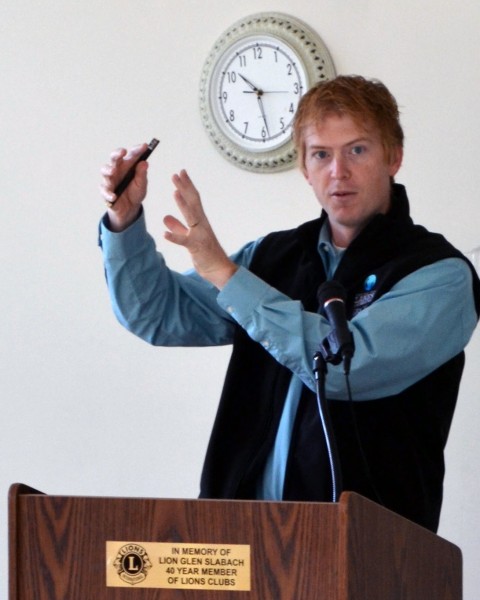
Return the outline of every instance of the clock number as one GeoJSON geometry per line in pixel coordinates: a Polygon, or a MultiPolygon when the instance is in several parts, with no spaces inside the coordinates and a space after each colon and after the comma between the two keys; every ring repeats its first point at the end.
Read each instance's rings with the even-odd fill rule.
{"type": "Polygon", "coordinates": [[[264,126],[261,131],[261,135],[264,141],[267,137],[267,132],[264,126]]]}
{"type": "Polygon", "coordinates": [[[222,96],[224,103],[226,103],[228,98],[228,94],[225,90],[222,94],[222,96]]]}
{"type": "Polygon", "coordinates": [[[227,74],[228,83],[235,83],[237,78],[236,72],[234,71],[228,71],[227,74]]]}
{"type": "Polygon", "coordinates": [[[235,120],[235,115],[234,110],[230,110],[229,115],[229,120],[232,122],[236,121],[235,120]]]}
{"type": "Polygon", "coordinates": [[[294,105],[295,104],[291,103],[289,108],[289,112],[293,114],[295,111],[294,105]]]}
{"type": "Polygon", "coordinates": [[[263,57],[263,51],[262,47],[257,46],[253,48],[254,58],[256,60],[261,60],[263,57]]]}
{"type": "Polygon", "coordinates": [[[298,82],[295,82],[294,85],[294,94],[298,95],[299,93],[299,86],[298,82]]]}
{"type": "Polygon", "coordinates": [[[245,67],[247,63],[246,57],[245,55],[241,55],[239,54],[238,56],[240,65],[239,66],[241,67],[245,67]]]}
{"type": "Polygon", "coordinates": [[[246,135],[248,130],[249,124],[249,122],[244,122],[245,127],[244,130],[244,135],[246,135]]]}
{"type": "Polygon", "coordinates": [[[290,76],[291,76],[293,71],[293,67],[291,63],[289,63],[285,66],[287,66],[287,75],[290,76]]]}
{"type": "Polygon", "coordinates": [[[285,122],[283,117],[281,117],[280,120],[280,125],[282,132],[285,130],[285,122]]]}

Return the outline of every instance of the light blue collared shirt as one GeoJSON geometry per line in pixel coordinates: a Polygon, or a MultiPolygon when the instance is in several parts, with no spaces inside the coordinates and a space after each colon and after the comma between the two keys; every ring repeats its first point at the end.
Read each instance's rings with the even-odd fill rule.
{"type": "MultiPolygon", "coordinates": [[[[114,312],[120,323],[136,335],[153,345],[172,346],[204,346],[231,344],[236,322],[279,362],[291,370],[292,378],[276,440],[259,486],[259,498],[281,500],[283,491],[284,475],[291,434],[302,383],[316,391],[312,362],[320,342],[329,334],[330,326],[324,316],[303,310],[302,305],[267,284],[247,269],[258,242],[249,243],[231,258],[240,268],[220,292],[192,271],[181,275],[168,269],[161,254],[156,252],[154,240],[147,232],[143,215],[123,233],[112,233],[101,223],[100,238],[104,256],[105,271],[114,312]]],[[[416,382],[464,349],[477,323],[469,268],[462,259],[451,258],[423,267],[399,281],[391,290],[351,319],[349,325],[355,339],[355,355],[351,363],[350,381],[355,402],[394,395],[416,382]]],[[[318,248],[328,275],[332,277],[342,253],[332,245],[327,229],[322,230],[318,248]]],[[[345,399],[345,381],[342,367],[329,366],[325,392],[330,399],[345,399]]]]}

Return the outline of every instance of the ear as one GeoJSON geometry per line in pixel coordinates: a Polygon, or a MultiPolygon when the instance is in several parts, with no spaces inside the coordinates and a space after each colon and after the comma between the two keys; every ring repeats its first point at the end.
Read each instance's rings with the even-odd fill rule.
{"type": "Polygon", "coordinates": [[[391,177],[394,177],[399,170],[401,166],[403,159],[403,148],[400,146],[398,146],[393,150],[391,160],[389,166],[389,173],[391,177]]]}

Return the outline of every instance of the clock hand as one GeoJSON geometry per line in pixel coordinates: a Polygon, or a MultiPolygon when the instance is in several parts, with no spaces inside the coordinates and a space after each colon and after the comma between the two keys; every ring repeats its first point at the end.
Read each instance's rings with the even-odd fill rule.
{"type": "Polygon", "coordinates": [[[282,94],[289,93],[289,91],[285,90],[286,91],[270,90],[264,90],[266,91],[258,90],[257,91],[251,90],[243,90],[244,95],[245,94],[252,94],[256,93],[257,95],[272,94],[276,93],[277,94],[282,94]]]}
{"type": "Polygon", "coordinates": [[[254,93],[255,93],[259,94],[264,93],[260,90],[245,77],[240,73],[239,74],[239,75],[247,84],[252,89],[254,93]]]}
{"type": "Polygon", "coordinates": [[[258,94],[257,97],[261,113],[265,126],[265,127],[268,137],[270,137],[270,134],[266,118],[266,116],[263,105],[261,94],[258,94]]]}
{"type": "Polygon", "coordinates": [[[244,90],[243,93],[248,94],[256,93],[259,96],[269,93],[290,93],[286,90],[262,90],[258,88],[252,83],[244,76],[240,73],[239,72],[239,76],[253,89],[249,90],[244,90]]]}
{"type": "Polygon", "coordinates": [[[240,72],[239,75],[251,89],[251,91],[244,91],[244,93],[254,93],[256,94],[260,110],[267,134],[270,138],[270,135],[262,100],[262,96],[264,92],[260,89],[259,89],[251,82],[244,76],[240,72]]]}

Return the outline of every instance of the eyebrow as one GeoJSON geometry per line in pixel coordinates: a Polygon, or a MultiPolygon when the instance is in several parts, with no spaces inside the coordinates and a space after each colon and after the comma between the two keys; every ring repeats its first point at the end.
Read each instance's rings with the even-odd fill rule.
{"type": "MultiPolygon", "coordinates": [[[[341,148],[355,145],[363,142],[371,142],[371,138],[367,137],[361,137],[353,140],[342,145],[341,148]]],[[[310,144],[306,143],[306,148],[311,149],[328,149],[332,147],[332,146],[320,144],[310,144]]]]}

